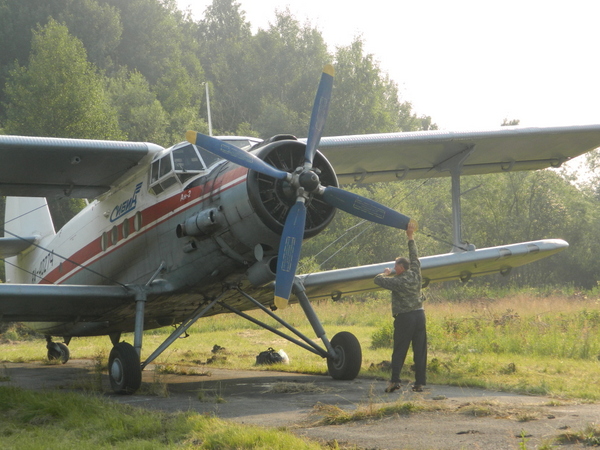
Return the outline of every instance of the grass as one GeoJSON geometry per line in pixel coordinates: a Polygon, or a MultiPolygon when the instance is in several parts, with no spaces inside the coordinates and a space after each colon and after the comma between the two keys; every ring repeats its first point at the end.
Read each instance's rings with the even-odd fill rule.
{"type": "MultiPolygon", "coordinates": [[[[567,293],[508,292],[504,297],[463,287],[463,297],[459,302],[455,292],[428,290],[427,314],[429,341],[428,383],[445,384],[590,401],[600,400],[600,392],[594,386],[600,385],[600,302],[596,294],[567,293]]],[[[255,370],[277,370],[321,374],[327,374],[324,360],[245,320],[230,314],[203,318],[189,330],[190,336],[177,341],[155,361],[158,373],[209,374],[212,367],[255,370]],[[291,363],[268,366],[255,366],[256,355],[270,347],[284,349],[291,363]],[[216,345],[219,352],[212,352],[216,345]]],[[[357,336],[363,347],[362,377],[389,378],[384,362],[390,359],[391,323],[389,297],[383,294],[365,301],[341,302],[319,302],[314,305],[329,338],[339,331],[349,330],[357,336]]],[[[3,360],[12,362],[46,360],[45,340],[29,338],[23,341],[5,340],[1,345],[3,360]]],[[[112,347],[107,337],[75,338],[70,346],[72,357],[94,359],[100,354],[107,355],[112,347]]],[[[308,336],[315,336],[300,307],[293,305],[280,313],[283,318],[308,336]]],[[[149,355],[171,332],[170,327],[145,332],[143,357],[149,355]]],[[[411,358],[410,354],[402,374],[402,379],[412,379],[414,375],[410,372],[411,358]]],[[[252,315],[263,318],[263,313],[256,311],[252,315]]],[[[125,335],[123,339],[132,342],[132,336],[125,335]]]]}
{"type": "Polygon", "coordinates": [[[562,433],[555,440],[557,444],[561,445],[578,444],[582,444],[586,446],[600,446],[600,425],[594,424],[586,425],[584,429],[576,431],[569,430],[562,433]]]}
{"type": "MultiPolygon", "coordinates": [[[[549,404],[600,400],[596,387],[600,381],[600,302],[597,293],[516,292],[498,293],[470,290],[467,286],[460,297],[456,292],[428,290],[427,312],[429,341],[428,383],[454,385],[549,396],[549,404]]],[[[273,438],[265,430],[245,427],[190,413],[181,414],[145,413],[114,404],[94,403],[103,401],[87,394],[78,399],[61,391],[59,400],[50,393],[38,394],[0,388],[0,444],[1,448],[70,447],[168,448],[175,447],[222,448],[321,448],[315,444],[287,440],[296,438],[275,432],[273,438]],[[91,420],[81,409],[97,412],[91,420]]],[[[169,396],[162,376],[166,374],[210,375],[211,368],[233,368],[251,370],[274,370],[326,374],[326,361],[232,314],[202,319],[190,329],[188,338],[178,340],[154,362],[155,382],[141,387],[144,394],[169,396]],[[270,347],[285,349],[291,363],[255,367],[256,355],[270,347]]],[[[390,376],[385,362],[390,359],[391,323],[389,297],[384,294],[363,301],[321,302],[314,305],[329,338],[339,331],[352,331],[363,346],[363,368],[359,376],[386,379],[390,376]]],[[[474,416],[510,417],[522,423],[538,419],[539,411],[506,409],[495,404],[480,402],[449,411],[444,402],[415,400],[408,402],[379,403],[374,399],[349,411],[330,405],[318,405],[314,410],[315,425],[335,424],[429,411],[453,412],[474,416]]],[[[101,390],[100,373],[106,370],[106,359],[112,345],[106,337],[75,338],[70,346],[72,357],[95,360],[95,372],[80,383],[81,391],[93,393],[101,390]]],[[[33,336],[23,336],[21,327],[6,330],[0,338],[1,360],[14,362],[46,360],[45,339],[33,336]]],[[[557,443],[579,442],[598,446],[600,433],[595,425],[582,425],[582,431],[567,430],[557,438],[557,443]]],[[[298,304],[279,312],[283,318],[308,336],[315,336],[298,304]]],[[[171,333],[170,328],[145,332],[143,357],[148,355],[171,333]]],[[[199,389],[198,400],[219,403],[227,400],[218,391],[199,389]]],[[[282,383],[272,388],[291,394],[316,388],[308,385],[282,383]]],[[[402,375],[403,379],[412,379],[410,355],[402,375]]],[[[132,342],[132,335],[125,335],[122,339],[132,342]]],[[[260,312],[252,312],[254,316],[264,318],[260,312]]]]}
{"type": "Polygon", "coordinates": [[[98,397],[58,392],[36,392],[7,387],[0,387],[0,447],[5,449],[20,448],[102,449],[109,448],[132,449],[159,449],[182,448],[215,449],[322,449],[320,445],[309,442],[282,430],[272,430],[235,424],[209,416],[186,412],[172,414],[145,410],[115,403],[98,397]]]}

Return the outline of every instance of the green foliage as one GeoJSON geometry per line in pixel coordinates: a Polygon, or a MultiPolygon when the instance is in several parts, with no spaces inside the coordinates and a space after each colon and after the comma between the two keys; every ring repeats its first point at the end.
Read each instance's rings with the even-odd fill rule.
{"type": "MultiPolygon", "coordinates": [[[[212,120],[216,134],[237,134],[266,137],[283,132],[305,137],[320,72],[325,63],[335,63],[336,77],[329,119],[325,131],[326,135],[406,131],[437,128],[430,117],[416,117],[409,102],[399,97],[397,86],[381,69],[374,55],[366,53],[361,37],[330,54],[319,30],[309,24],[300,24],[288,10],[276,12],[268,28],[253,32],[240,3],[233,0],[214,0],[198,22],[177,10],[177,2],[153,0],[59,0],[51,1],[0,1],[0,129],[10,134],[149,141],[165,146],[181,141],[187,128],[208,132],[205,82],[210,86],[212,120]]],[[[489,282],[493,287],[555,284],[592,289],[600,282],[600,240],[600,200],[593,182],[579,190],[554,170],[462,177],[463,238],[480,248],[545,238],[562,238],[570,243],[569,251],[511,271],[511,277],[492,277],[489,282]]],[[[316,270],[388,261],[405,252],[404,233],[361,221],[339,212],[330,228],[303,246],[304,266],[316,270]]],[[[422,226],[417,238],[421,256],[449,252],[452,218],[448,178],[347,187],[415,218],[422,226]]],[[[58,228],[80,204],[52,206],[58,228]]]]}
{"type": "Polygon", "coordinates": [[[362,39],[356,38],[349,46],[338,48],[335,56],[336,76],[334,91],[327,127],[327,135],[360,134],[397,131],[412,131],[421,129],[421,122],[413,115],[407,113],[410,109],[410,103],[399,104],[397,85],[386,75],[382,74],[373,54],[365,54],[362,39]]]}
{"type": "Polygon", "coordinates": [[[149,84],[140,72],[122,73],[109,81],[109,90],[112,100],[118,111],[120,128],[126,133],[128,139],[134,141],[146,141],[164,145],[169,145],[167,134],[168,116],[162,105],[156,98],[156,94],[151,91],[149,84]]]}
{"type": "Polygon", "coordinates": [[[115,112],[111,107],[104,89],[104,80],[95,72],[94,67],[86,60],[86,52],[81,42],[70,35],[65,26],[51,20],[47,26],[38,29],[33,36],[31,56],[27,67],[18,67],[11,71],[11,80],[6,84],[7,102],[6,108],[7,112],[6,131],[12,134],[89,138],[117,139],[122,136],[118,128],[115,112]]]}
{"type": "MultiPolygon", "coordinates": [[[[496,309],[494,298],[502,298],[507,292],[497,291],[495,296],[472,297],[463,301],[473,305],[472,314],[457,317],[452,310],[444,318],[438,315],[428,319],[428,335],[432,352],[510,355],[515,355],[564,359],[597,361],[600,357],[600,310],[584,308],[573,314],[559,311],[545,312],[532,311],[525,315],[516,308],[496,309]]],[[[391,322],[384,322],[372,333],[372,348],[393,347],[393,326],[391,322]]],[[[517,370],[513,364],[500,369],[504,373],[513,373],[517,370]]],[[[529,293],[532,297],[537,294],[529,293]]]]}

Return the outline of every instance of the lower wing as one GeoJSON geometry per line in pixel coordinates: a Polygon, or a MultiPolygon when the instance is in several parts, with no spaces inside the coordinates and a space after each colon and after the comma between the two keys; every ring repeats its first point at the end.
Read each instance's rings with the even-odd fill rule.
{"type": "MultiPolygon", "coordinates": [[[[480,249],[472,251],[450,253],[424,257],[420,258],[423,281],[424,285],[434,282],[454,280],[468,281],[472,277],[500,273],[506,275],[515,267],[521,266],[552,255],[568,248],[568,242],[557,239],[548,239],[480,249]]],[[[313,299],[324,298],[338,299],[343,295],[351,295],[381,289],[372,282],[376,275],[383,272],[385,268],[393,267],[393,262],[383,263],[328,271],[300,276],[309,298],[313,299]]]]}

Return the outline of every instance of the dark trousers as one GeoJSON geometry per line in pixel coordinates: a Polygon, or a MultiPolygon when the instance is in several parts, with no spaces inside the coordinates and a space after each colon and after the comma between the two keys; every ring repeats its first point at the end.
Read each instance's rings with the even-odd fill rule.
{"type": "Polygon", "coordinates": [[[412,343],[415,367],[415,384],[426,385],[427,345],[426,320],[424,310],[416,310],[411,312],[396,314],[394,322],[394,347],[392,355],[392,371],[391,382],[400,382],[400,375],[410,344],[412,343]]]}

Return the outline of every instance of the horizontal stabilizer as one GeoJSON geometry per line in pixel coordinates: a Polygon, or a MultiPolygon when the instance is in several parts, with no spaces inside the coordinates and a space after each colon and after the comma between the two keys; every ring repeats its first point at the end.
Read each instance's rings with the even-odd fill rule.
{"type": "Polygon", "coordinates": [[[15,256],[29,248],[34,243],[39,239],[39,236],[31,236],[27,237],[8,237],[0,238],[0,259],[3,259],[15,256]]]}

